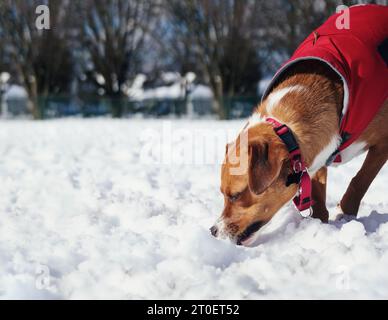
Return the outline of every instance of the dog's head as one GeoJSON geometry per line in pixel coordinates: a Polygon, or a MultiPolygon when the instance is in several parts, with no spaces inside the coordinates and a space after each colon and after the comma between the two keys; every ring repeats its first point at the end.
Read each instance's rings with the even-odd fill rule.
{"type": "Polygon", "coordinates": [[[293,198],[297,190],[296,184],[286,186],[287,178],[291,171],[288,151],[284,144],[274,131],[272,126],[267,123],[262,123],[247,129],[232,143],[227,145],[225,157],[221,171],[221,191],[224,197],[224,209],[216,224],[211,229],[211,233],[215,236],[230,239],[237,244],[248,245],[254,234],[265,224],[270,220],[281,207],[293,198]]]}

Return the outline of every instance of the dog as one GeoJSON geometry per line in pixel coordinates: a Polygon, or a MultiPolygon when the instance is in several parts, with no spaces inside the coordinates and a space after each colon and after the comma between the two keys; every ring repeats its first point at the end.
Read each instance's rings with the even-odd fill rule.
{"type": "Polygon", "coordinates": [[[373,5],[362,5],[349,8],[350,29],[337,29],[335,22],[339,14],[334,15],[308,37],[275,75],[263,96],[262,101],[253,113],[237,139],[226,147],[225,159],[221,169],[221,189],[224,199],[224,208],[221,216],[210,230],[214,237],[228,238],[238,245],[250,246],[257,233],[275,215],[278,210],[293,199],[296,207],[304,215],[311,215],[327,224],[329,217],[326,201],[327,166],[334,164],[345,163],[363,152],[369,151],[361,168],[351,181],[338,206],[345,217],[356,216],[362,199],[375,177],[388,159],[388,7],[373,5]],[[246,151],[246,165],[242,164],[244,144],[246,151]],[[231,172],[237,168],[243,168],[238,175],[231,172]],[[244,133],[247,137],[243,144],[244,133]]]}

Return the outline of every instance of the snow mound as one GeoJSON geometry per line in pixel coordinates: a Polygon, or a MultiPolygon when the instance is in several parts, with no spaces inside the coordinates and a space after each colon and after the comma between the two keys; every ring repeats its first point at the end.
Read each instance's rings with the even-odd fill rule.
{"type": "Polygon", "coordinates": [[[23,87],[16,85],[10,85],[8,89],[5,93],[4,96],[5,100],[18,99],[27,99],[28,97],[28,95],[26,91],[23,87]]]}
{"type": "MultiPolygon", "coordinates": [[[[163,134],[163,120],[95,120],[69,119],[40,122],[19,121],[1,122],[0,131],[0,298],[53,299],[103,298],[116,299],[199,299],[324,298],[386,298],[388,294],[388,201],[386,195],[388,168],[383,168],[371,187],[360,208],[360,218],[348,222],[335,219],[335,207],[350,180],[362,163],[362,156],[346,165],[329,170],[328,206],[331,213],[331,222],[325,225],[314,219],[301,219],[290,205],[283,208],[261,234],[257,246],[250,248],[237,247],[228,242],[212,238],[208,230],[220,213],[223,203],[219,190],[219,165],[211,161],[199,164],[146,163],[141,155],[147,141],[144,137],[147,128],[163,134]]],[[[238,131],[245,122],[190,121],[182,120],[172,123],[176,130],[238,131]]],[[[224,153],[223,141],[219,150],[210,146],[201,151],[206,155],[211,151],[224,153]]],[[[190,135],[180,135],[180,147],[190,142],[190,135]]],[[[146,153],[157,154],[158,146],[150,144],[146,153]]]]}

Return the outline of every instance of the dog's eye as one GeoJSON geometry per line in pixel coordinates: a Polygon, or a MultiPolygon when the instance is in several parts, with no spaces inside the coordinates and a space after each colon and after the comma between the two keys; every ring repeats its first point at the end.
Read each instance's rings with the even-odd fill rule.
{"type": "Polygon", "coordinates": [[[237,193],[232,195],[230,197],[229,195],[229,200],[232,202],[234,202],[238,200],[241,195],[241,193],[237,193]]]}

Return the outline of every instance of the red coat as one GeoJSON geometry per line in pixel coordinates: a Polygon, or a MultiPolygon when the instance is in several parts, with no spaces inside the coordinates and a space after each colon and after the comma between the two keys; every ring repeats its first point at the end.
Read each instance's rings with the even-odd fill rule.
{"type": "Polygon", "coordinates": [[[263,98],[271,91],[271,84],[291,65],[297,61],[311,59],[323,60],[339,74],[344,83],[344,98],[340,132],[343,139],[338,151],[342,151],[357,139],[365,129],[388,97],[388,7],[375,5],[357,5],[350,8],[349,14],[350,20],[350,29],[337,29],[336,21],[342,13],[333,15],[321,26],[311,34],[307,38],[297,49],[291,58],[281,68],[275,75],[263,96],[263,98]]]}

